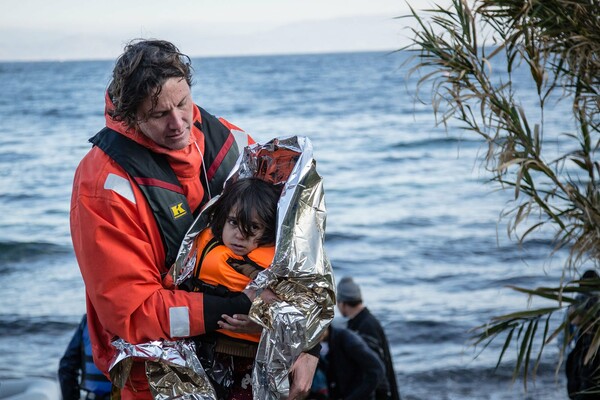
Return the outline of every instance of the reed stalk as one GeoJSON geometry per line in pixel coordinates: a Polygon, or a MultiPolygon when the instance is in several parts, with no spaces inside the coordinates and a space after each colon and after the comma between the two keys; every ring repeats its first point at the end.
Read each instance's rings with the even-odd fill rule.
{"type": "Polygon", "coordinates": [[[526,288],[511,287],[529,296],[545,299],[551,306],[533,309],[529,308],[496,317],[473,330],[474,344],[486,347],[494,340],[505,340],[497,360],[499,366],[508,348],[517,347],[513,378],[522,376],[526,388],[529,377],[534,379],[545,346],[565,333],[557,366],[558,373],[568,341],[572,338],[567,326],[576,316],[586,322],[580,328],[594,333],[593,344],[588,351],[587,358],[595,356],[600,345],[598,307],[585,310],[581,306],[559,323],[551,316],[564,312],[569,305],[576,304],[576,293],[589,293],[600,286],[600,282],[583,282],[574,278],[584,266],[598,267],[600,259],[600,204],[598,151],[600,144],[600,0],[453,0],[449,9],[438,5],[426,10],[412,10],[408,17],[416,21],[411,45],[403,49],[414,53],[410,61],[410,76],[418,75],[417,100],[430,102],[437,122],[447,127],[454,124],[481,137],[486,145],[484,165],[498,186],[513,191],[513,202],[500,213],[508,223],[508,236],[522,243],[542,230],[552,229],[555,251],[567,249],[568,255],[560,281],[553,287],[526,288]],[[545,137],[557,132],[547,132],[545,113],[549,102],[568,102],[574,122],[574,131],[564,133],[561,141],[569,144],[559,153],[547,151],[545,137]],[[511,77],[523,65],[536,92],[538,109],[524,109],[519,100],[522,92],[511,77]]]}

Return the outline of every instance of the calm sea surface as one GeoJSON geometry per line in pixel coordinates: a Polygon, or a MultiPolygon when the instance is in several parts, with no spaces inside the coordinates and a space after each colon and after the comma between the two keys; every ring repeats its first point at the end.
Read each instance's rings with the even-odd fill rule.
{"type": "MultiPolygon", "coordinates": [[[[478,137],[460,130],[436,128],[430,107],[414,102],[415,79],[408,79],[404,53],[357,53],[353,54],[194,59],[195,77],[193,99],[213,114],[224,117],[247,131],[260,143],[282,135],[306,135],[312,140],[318,169],[324,180],[328,213],[326,247],[338,279],[351,274],[361,285],[367,307],[382,320],[390,342],[403,399],[566,399],[563,371],[555,375],[556,345],[545,350],[536,381],[524,392],[522,382],[511,383],[511,364],[505,362],[495,369],[501,343],[493,344],[481,353],[470,346],[469,331],[494,316],[524,307],[528,299],[506,288],[510,284],[531,287],[556,284],[564,254],[549,262],[551,242],[542,236],[521,247],[507,240],[505,224],[497,219],[511,199],[511,193],[497,191],[477,159],[486,151],[478,137]]],[[[103,99],[113,61],[83,62],[0,63],[0,375],[0,379],[32,376],[56,377],[57,364],[84,310],[84,288],[72,249],[68,220],[72,179],[77,164],[90,147],[86,140],[104,126],[103,99]]],[[[562,112],[549,113],[547,130],[560,132],[572,129],[562,112]]],[[[508,350],[506,360],[515,360],[515,350],[508,350]]],[[[534,100],[534,96],[524,96],[524,107],[534,100]]]]}

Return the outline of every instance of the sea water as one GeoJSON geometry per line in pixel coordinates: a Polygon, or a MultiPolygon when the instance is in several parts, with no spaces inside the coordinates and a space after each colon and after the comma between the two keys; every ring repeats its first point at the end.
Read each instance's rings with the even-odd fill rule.
{"type": "MultiPolygon", "coordinates": [[[[535,379],[525,391],[521,380],[512,383],[512,369],[517,351],[509,348],[504,362],[495,368],[502,344],[494,342],[486,349],[471,347],[471,330],[494,316],[525,308],[528,298],[507,288],[507,284],[533,288],[558,283],[565,257],[561,252],[552,261],[548,257],[553,247],[548,235],[538,236],[521,246],[507,238],[505,221],[498,218],[513,198],[513,192],[500,191],[480,164],[486,149],[480,137],[451,126],[448,130],[437,126],[430,105],[415,101],[416,78],[408,78],[407,53],[367,53],[213,58],[194,58],[193,100],[213,114],[223,116],[262,143],[276,136],[303,135],[311,139],[319,173],[323,176],[327,205],[326,250],[334,268],[336,279],[350,275],[360,284],[366,305],[382,322],[390,343],[402,398],[406,399],[566,399],[564,371],[554,371],[558,355],[557,346],[546,347],[535,379]]],[[[74,256],[69,231],[69,207],[73,175],[78,162],[91,147],[87,140],[104,126],[104,94],[110,77],[113,61],[0,63],[0,330],[0,378],[55,377],[58,362],[85,309],[84,285],[74,256]]],[[[569,131],[569,120],[558,113],[548,116],[547,131],[569,131]]],[[[523,100],[525,109],[536,106],[533,92],[523,100]]]]}

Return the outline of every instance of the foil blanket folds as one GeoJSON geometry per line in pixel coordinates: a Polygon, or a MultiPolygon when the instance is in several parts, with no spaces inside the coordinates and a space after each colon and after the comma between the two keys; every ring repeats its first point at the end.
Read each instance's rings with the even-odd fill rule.
{"type": "MultiPolygon", "coordinates": [[[[239,179],[257,177],[283,187],[278,204],[275,255],[271,266],[259,274],[247,287],[255,290],[271,288],[281,300],[267,305],[258,295],[250,309],[250,318],[263,327],[253,370],[253,398],[258,399],[286,399],[289,391],[289,370],[300,354],[318,344],[321,336],[334,317],[335,285],[332,268],[324,250],[326,214],[322,177],[317,173],[311,144],[308,138],[299,136],[272,139],[264,144],[253,144],[245,148],[225,183],[226,185],[239,179]]],[[[114,382],[125,384],[133,358],[146,360],[146,372],[154,399],[175,398],[217,400],[213,390],[206,390],[209,380],[195,353],[194,343],[190,340],[156,341],[139,345],[131,345],[119,339],[114,344],[118,353],[112,363],[110,372],[114,382]]],[[[216,197],[207,204],[191,226],[183,240],[175,263],[169,272],[176,286],[192,275],[197,257],[195,238],[209,223],[206,211],[214,204],[216,197]]]]}
{"type": "Polygon", "coordinates": [[[186,340],[172,341],[154,341],[137,345],[132,345],[121,339],[117,339],[111,343],[117,348],[117,354],[110,367],[110,376],[112,383],[119,387],[124,387],[129,375],[134,359],[144,359],[146,372],[151,392],[154,398],[158,400],[176,399],[197,400],[216,400],[216,394],[196,355],[194,343],[186,340]]]}

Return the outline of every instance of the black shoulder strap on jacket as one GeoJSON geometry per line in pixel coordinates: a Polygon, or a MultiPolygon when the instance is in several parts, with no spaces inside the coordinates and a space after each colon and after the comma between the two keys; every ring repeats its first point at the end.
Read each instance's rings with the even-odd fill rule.
{"type": "Polygon", "coordinates": [[[223,245],[222,241],[214,237],[209,240],[201,251],[192,275],[180,284],[177,288],[192,292],[199,292],[222,297],[227,297],[233,293],[223,285],[212,285],[205,282],[199,278],[204,259],[209,252],[221,245],[223,245]]]}
{"type": "Polygon", "coordinates": [[[203,206],[208,200],[221,192],[226,179],[235,165],[240,152],[234,136],[228,128],[217,118],[198,106],[201,114],[202,123],[196,122],[195,126],[203,132],[205,141],[204,152],[204,156],[205,174],[201,174],[202,185],[206,188],[202,202],[203,206]]]}
{"type": "Polygon", "coordinates": [[[201,269],[205,258],[210,251],[221,245],[224,245],[220,240],[215,237],[211,238],[202,250],[199,258],[196,262],[196,266],[193,272],[194,276],[199,278],[201,269]]]}
{"type": "Polygon", "coordinates": [[[133,179],[142,191],[152,210],[160,231],[166,255],[165,264],[168,269],[175,260],[182,240],[193,221],[193,216],[179,181],[164,155],[155,153],[113,130],[105,128],[91,138],[90,142],[97,146],[122,167],[133,179]]]}

